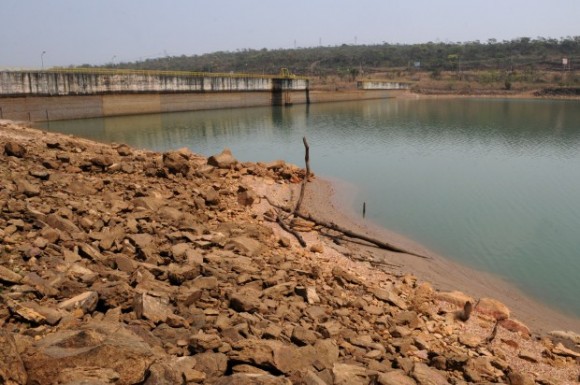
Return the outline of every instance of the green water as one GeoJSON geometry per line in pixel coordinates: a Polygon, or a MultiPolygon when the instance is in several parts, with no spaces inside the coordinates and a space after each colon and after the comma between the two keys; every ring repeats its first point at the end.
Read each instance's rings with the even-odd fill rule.
{"type": "Polygon", "coordinates": [[[324,104],[283,108],[255,108],[55,122],[50,122],[50,129],[107,142],[127,143],[133,146],[161,151],[188,146],[194,152],[210,155],[229,147],[238,159],[252,161],[283,159],[303,166],[302,136],[307,136],[311,149],[311,165],[316,174],[348,180],[361,188],[356,205],[366,201],[368,218],[409,237],[440,253],[476,268],[492,272],[508,279],[533,297],[573,315],[580,315],[580,103],[572,101],[505,100],[388,100],[324,104]]]}

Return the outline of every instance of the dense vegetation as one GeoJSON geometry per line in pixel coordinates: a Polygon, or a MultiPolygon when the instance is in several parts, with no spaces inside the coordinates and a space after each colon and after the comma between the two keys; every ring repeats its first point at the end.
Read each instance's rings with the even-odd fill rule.
{"type": "Polygon", "coordinates": [[[432,42],[411,45],[393,44],[371,45],[345,45],[340,46],[267,50],[244,49],[233,52],[218,52],[201,55],[185,56],[170,56],[129,63],[119,63],[113,66],[119,68],[213,72],[276,73],[282,68],[289,68],[293,73],[311,76],[326,76],[330,75],[351,76],[381,72],[394,69],[417,69],[434,72],[445,71],[493,70],[522,71],[547,70],[563,70],[562,58],[567,58],[572,66],[580,62],[580,36],[559,39],[539,38],[533,39],[525,37],[501,42],[491,39],[486,42],[475,41],[462,43],[432,42]]]}

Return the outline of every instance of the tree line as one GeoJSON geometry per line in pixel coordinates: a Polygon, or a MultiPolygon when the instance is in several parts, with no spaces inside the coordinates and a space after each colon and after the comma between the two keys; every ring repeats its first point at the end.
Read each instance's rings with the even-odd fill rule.
{"type": "Polygon", "coordinates": [[[262,74],[278,73],[281,68],[288,68],[292,73],[309,76],[326,76],[330,75],[349,76],[368,74],[396,69],[409,69],[429,71],[506,70],[561,70],[566,65],[570,70],[580,66],[580,36],[556,39],[539,37],[534,39],[527,37],[501,41],[490,39],[485,42],[478,41],[460,42],[430,42],[418,44],[393,44],[324,46],[305,48],[283,49],[244,49],[233,52],[222,51],[200,55],[167,56],[140,61],[112,64],[100,67],[148,70],[167,70],[205,72],[228,72],[262,74]]]}

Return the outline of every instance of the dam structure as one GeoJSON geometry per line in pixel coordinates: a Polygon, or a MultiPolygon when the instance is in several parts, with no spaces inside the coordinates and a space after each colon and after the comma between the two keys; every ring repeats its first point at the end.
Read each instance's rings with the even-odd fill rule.
{"type": "MultiPolygon", "coordinates": [[[[92,68],[59,68],[55,69],[24,71],[0,71],[0,118],[21,121],[45,121],[114,116],[246,107],[271,106],[285,106],[323,102],[381,98],[390,96],[386,88],[358,89],[353,91],[332,93],[319,91],[311,91],[307,77],[293,75],[284,69],[279,74],[270,75],[168,71],[152,71],[92,68]]],[[[391,90],[400,89],[393,86],[391,90]]]]}

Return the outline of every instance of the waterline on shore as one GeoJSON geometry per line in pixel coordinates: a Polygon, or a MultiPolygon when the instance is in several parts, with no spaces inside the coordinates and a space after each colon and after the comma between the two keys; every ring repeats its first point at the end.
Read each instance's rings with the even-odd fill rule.
{"type": "Polygon", "coordinates": [[[405,254],[394,253],[356,244],[348,244],[356,253],[369,253],[391,264],[401,266],[392,272],[402,275],[411,273],[422,281],[429,282],[437,289],[447,291],[459,290],[476,298],[492,297],[504,303],[511,309],[515,319],[520,319],[536,332],[544,334],[554,330],[571,330],[580,333],[580,318],[563,312],[525,294],[511,282],[491,273],[474,269],[433,252],[422,245],[404,236],[362,217],[362,203],[357,201],[361,189],[351,183],[333,177],[318,177],[306,186],[304,208],[315,216],[366,235],[381,239],[411,251],[427,255],[433,259],[425,260],[405,254]],[[361,206],[361,211],[357,210],[357,206],[361,206]]]}

